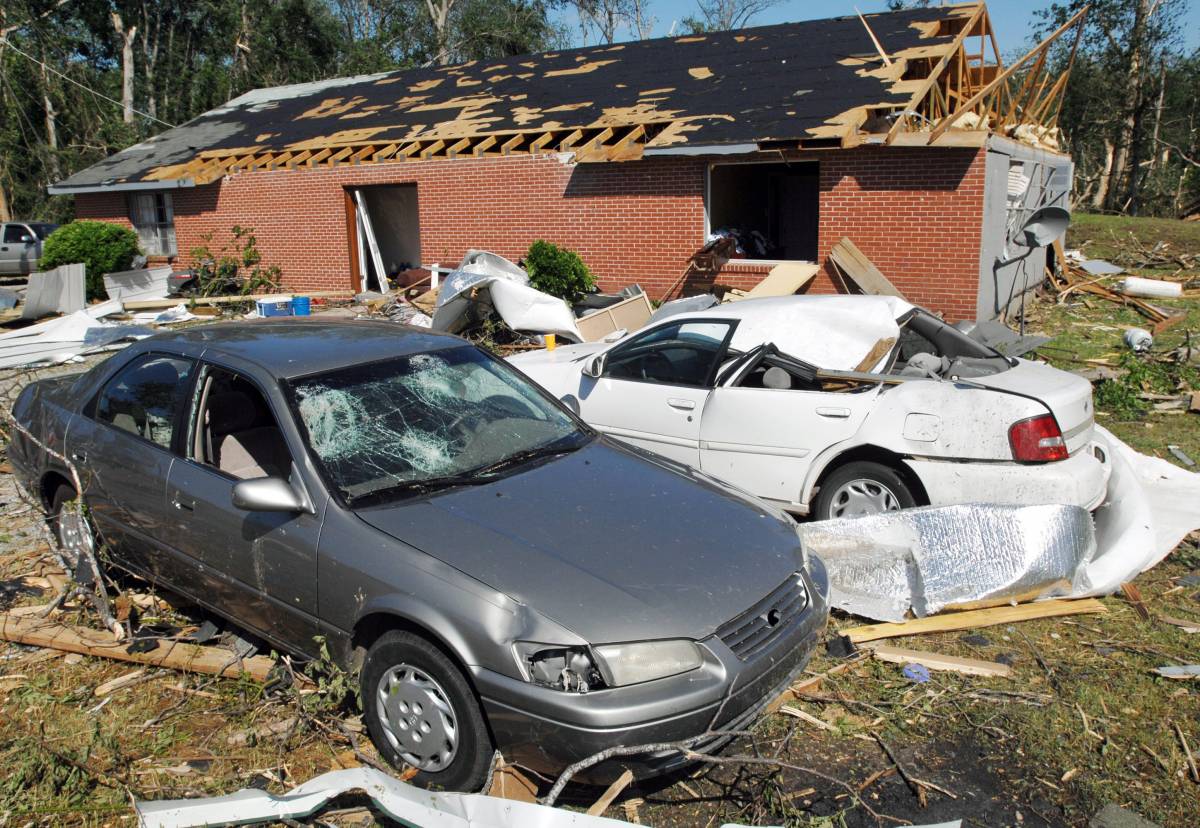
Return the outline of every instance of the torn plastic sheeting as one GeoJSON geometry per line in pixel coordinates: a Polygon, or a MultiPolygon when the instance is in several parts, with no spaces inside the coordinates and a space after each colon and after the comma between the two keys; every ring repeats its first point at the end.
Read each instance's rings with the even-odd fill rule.
{"type": "Polygon", "coordinates": [[[199,317],[190,311],[184,303],[164,310],[149,311],[134,313],[131,318],[135,323],[144,324],[171,324],[194,320],[199,317]]]}
{"type": "Polygon", "coordinates": [[[1020,506],[969,504],[904,510],[865,517],[816,522],[800,527],[808,549],[823,560],[829,572],[832,605],[855,614],[883,621],[902,621],[910,608],[917,617],[935,614],[948,605],[1037,593],[1041,598],[1073,593],[1077,576],[1097,552],[1090,514],[1080,507],[1060,505],[1020,506]]]}
{"type": "Polygon", "coordinates": [[[1095,511],[1097,554],[1081,575],[1078,597],[1108,594],[1165,558],[1190,532],[1200,529],[1200,474],[1186,471],[1162,459],[1139,454],[1102,427],[1095,426],[1096,439],[1105,445],[1112,468],[1105,504],[1095,511]]]}
{"type": "Polygon", "coordinates": [[[432,324],[432,329],[456,333],[466,328],[477,315],[476,306],[486,315],[486,307],[493,307],[507,325],[515,331],[557,335],[574,342],[584,341],[570,307],[562,300],[528,286],[528,275],[512,262],[494,254],[471,250],[458,268],[447,276],[439,292],[432,324]]]}
{"type": "Polygon", "coordinates": [[[409,785],[374,769],[362,767],[322,774],[295,788],[288,794],[277,796],[258,789],[244,789],[228,796],[136,803],[140,824],[149,828],[180,828],[229,824],[243,825],[288,819],[303,819],[317,812],[336,797],[351,791],[364,791],[376,806],[391,818],[408,825],[448,828],[526,828],[568,828],[601,828],[631,825],[626,822],[528,803],[475,794],[431,792],[409,785]]]}
{"type": "MultiPolygon", "coordinates": [[[[896,320],[915,307],[898,297],[825,296],[806,302],[796,302],[794,296],[744,300],[732,306],[739,311],[754,311],[743,316],[731,339],[731,347],[742,352],[771,341],[781,352],[829,370],[854,370],[877,343],[888,338],[899,339],[899,326],[896,320]],[[814,310],[813,301],[819,301],[821,324],[813,326],[814,310]]],[[[889,357],[885,353],[880,362],[889,357]]]]}

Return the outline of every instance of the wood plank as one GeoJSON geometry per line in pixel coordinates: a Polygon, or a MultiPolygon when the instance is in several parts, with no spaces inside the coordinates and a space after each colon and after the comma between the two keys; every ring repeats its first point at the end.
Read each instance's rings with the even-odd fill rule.
{"type": "Polygon", "coordinates": [[[447,158],[455,158],[463,151],[469,148],[471,143],[471,138],[467,137],[464,137],[450,146],[446,151],[447,158]]]}
{"type": "Polygon", "coordinates": [[[372,160],[375,162],[379,162],[393,156],[399,148],[399,145],[394,143],[386,146],[379,150],[373,155],[372,160]]]}
{"type": "Polygon", "coordinates": [[[312,155],[307,159],[306,163],[309,168],[312,168],[329,157],[333,152],[332,148],[325,147],[319,150],[312,155]]]}
{"type": "Polygon", "coordinates": [[[967,675],[990,677],[1010,677],[1012,672],[1011,667],[1002,663],[943,655],[931,652],[907,649],[881,644],[870,643],[866,645],[875,658],[885,662],[902,664],[919,663],[930,670],[955,672],[967,675]]]}
{"type": "Polygon", "coordinates": [[[258,294],[227,296],[199,297],[182,297],[170,299],[136,300],[124,302],[125,310],[148,310],[169,308],[179,305],[216,305],[249,302],[274,296],[306,296],[310,298],[352,298],[356,293],[351,290],[329,290],[325,291],[288,292],[269,294],[258,294]]]}
{"type": "Polygon", "coordinates": [[[563,138],[558,147],[559,151],[566,151],[570,149],[582,138],[584,134],[582,130],[576,129],[563,138]]]}
{"type": "Polygon", "coordinates": [[[477,158],[483,156],[487,150],[496,145],[498,139],[493,135],[486,136],[472,147],[472,156],[477,158]]]}
{"type": "Polygon", "coordinates": [[[536,138],[529,146],[528,151],[531,154],[539,152],[551,142],[554,137],[554,132],[545,132],[536,138]]]}
{"type": "Polygon", "coordinates": [[[327,158],[326,162],[327,166],[335,166],[341,161],[347,158],[353,152],[353,148],[349,147],[344,147],[335,152],[327,158]]]}
{"type": "Polygon", "coordinates": [[[421,150],[421,145],[419,141],[414,141],[404,146],[405,147],[394,157],[407,159],[417,154],[421,150]]]}
{"type": "Polygon", "coordinates": [[[626,769],[605,791],[601,796],[587,811],[588,816],[600,816],[624,790],[633,780],[633,774],[630,770],[626,769]]]}
{"type": "Polygon", "coordinates": [[[427,160],[446,147],[445,141],[439,139],[434,141],[430,144],[422,148],[419,153],[421,160],[427,160]]]}
{"type": "Polygon", "coordinates": [[[525,138],[524,134],[518,133],[511,137],[502,144],[500,150],[503,155],[508,155],[522,143],[525,138]]]}
{"type": "Polygon", "coordinates": [[[896,343],[896,339],[892,337],[887,337],[876,342],[869,352],[865,355],[858,365],[854,370],[854,373],[869,372],[888,354],[889,354],[896,343]]]}
{"type": "Polygon", "coordinates": [[[817,264],[802,262],[782,262],[771,269],[767,276],[745,295],[752,298],[774,296],[785,296],[794,294],[800,289],[808,284],[815,276],[819,269],[817,264]]]}
{"type": "Polygon", "coordinates": [[[1096,599],[1090,598],[1078,600],[1059,599],[955,613],[947,613],[904,622],[875,624],[852,628],[841,632],[856,644],[880,639],[937,632],[956,631],[1042,618],[1106,612],[1105,606],[1096,599]]]}
{"type": "Polygon", "coordinates": [[[849,238],[844,237],[830,250],[830,258],[842,273],[866,293],[872,295],[888,295],[904,299],[903,294],[876,268],[870,260],[849,238]]]}
{"type": "Polygon", "coordinates": [[[229,650],[179,642],[159,641],[157,648],[148,652],[128,653],[129,641],[114,641],[111,634],[84,627],[70,626],[39,618],[22,618],[0,613],[0,638],[13,642],[152,666],[237,678],[243,672],[260,681],[265,680],[274,663],[268,656],[257,656],[240,660],[229,650]]]}
{"type": "Polygon", "coordinates": [[[366,145],[352,154],[348,160],[352,164],[360,164],[369,156],[375,155],[375,145],[366,145]]]}

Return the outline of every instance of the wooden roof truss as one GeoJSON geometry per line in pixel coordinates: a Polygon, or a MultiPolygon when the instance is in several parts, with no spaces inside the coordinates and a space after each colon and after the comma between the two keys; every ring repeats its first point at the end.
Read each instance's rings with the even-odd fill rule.
{"type": "Polygon", "coordinates": [[[392,140],[286,149],[265,149],[249,153],[244,149],[203,151],[181,171],[180,177],[191,178],[196,185],[206,184],[241,170],[306,169],[443,159],[496,157],[573,151],[578,161],[616,161],[640,158],[645,145],[669,126],[669,122],[581,129],[575,128],[466,136],[455,138],[428,138],[399,141],[392,140]]]}
{"type": "Polygon", "coordinates": [[[1022,125],[1037,126],[1048,132],[1056,127],[1067,82],[1088,10],[1083,8],[1031,50],[1007,67],[1003,65],[985,4],[981,1],[939,60],[924,58],[909,60],[904,79],[918,79],[924,71],[928,73],[907,104],[888,113],[893,121],[884,141],[890,145],[906,133],[922,134],[933,145],[951,129],[985,131],[1008,135],[1022,125]],[[1050,51],[1056,42],[1073,29],[1074,39],[1067,68],[1055,77],[1047,70],[1050,51]]]}

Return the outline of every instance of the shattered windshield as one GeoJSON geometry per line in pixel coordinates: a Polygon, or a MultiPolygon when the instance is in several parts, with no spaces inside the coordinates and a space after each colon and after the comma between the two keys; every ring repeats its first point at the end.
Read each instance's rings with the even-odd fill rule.
{"type": "Polygon", "coordinates": [[[592,437],[518,373],[472,347],[460,347],[334,371],[293,381],[290,389],[308,445],[332,483],[350,505],[366,505],[408,493],[485,482],[539,457],[572,451],[592,437]]]}

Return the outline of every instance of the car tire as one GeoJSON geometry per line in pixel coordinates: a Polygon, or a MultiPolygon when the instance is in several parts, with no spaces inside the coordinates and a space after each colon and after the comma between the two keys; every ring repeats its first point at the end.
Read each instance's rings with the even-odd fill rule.
{"type": "Polygon", "coordinates": [[[53,494],[48,521],[49,527],[71,567],[78,567],[81,549],[78,544],[84,544],[94,555],[95,549],[95,533],[90,520],[84,514],[76,519],[72,505],[78,499],[75,490],[67,484],[60,484],[53,494]],[[64,511],[68,513],[64,521],[64,511]]]}
{"type": "Polygon", "coordinates": [[[856,517],[915,507],[918,503],[917,498],[909,484],[895,469],[879,463],[868,461],[854,461],[834,470],[821,484],[812,512],[814,520],[824,520],[845,517],[856,517]]]}
{"type": "Polygon", "coordinates": [[[493,745],[478,702],[462,671],[437,646],[417,634],[395,630],[384,633],[368,649],[361,675],[361,693],[364,716],[371,739],[383,757],[396,767],[415,767],[418,771],[411,781],[423,787],[436,787],[450,791],[477,792],[483,785],[492,759],[493,745]]]}

